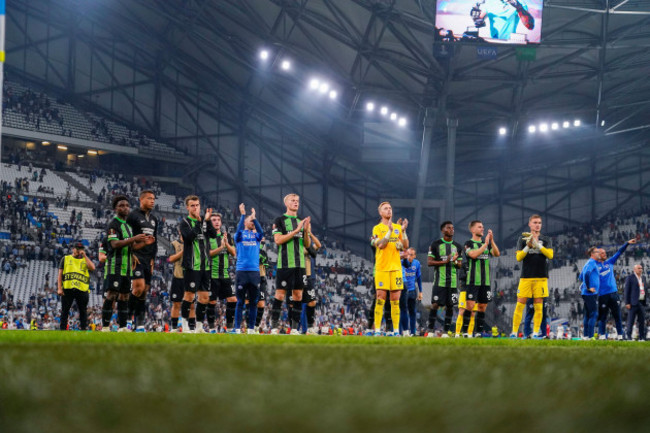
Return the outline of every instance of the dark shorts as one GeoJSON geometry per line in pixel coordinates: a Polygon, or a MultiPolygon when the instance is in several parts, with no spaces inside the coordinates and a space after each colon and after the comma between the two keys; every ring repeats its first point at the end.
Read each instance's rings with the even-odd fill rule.
{"type": "Polygon", "coordinates": [[[226,300],[227,298],[236,296],[235,290],[232,284],[232,279],[211,279],[210,288],[210,301],[222,300],[226,300]]]}
{"type": "Polygon", "coordinates": [[[492,295],[491,291],[490,286],[486,286],[482,285],[479,286],[475,285],[467,285],[465,289],[467,294],[466,301],[472,301],[477,302],[481,304],[485,304],[489,303],[492,299],[492,295]]]}
{"type": "Polygon", "coordinates": [[[126,276],[114,275],[108,275],[105,281],[104,285],[105,293],[110,292],[116,292],[121,294],[125,294],[130,293],[131,287],[131,282],[130,278],[126,276]]]}
{"type": "Polygon", "coordinates": [[[438,304],[438,306],[443,306],[448,308],[452,308],[458,304],[458,294],[457,289],[453,288],[449,288],[441,287],[434,286],[432,290],[432,295],[431,304],[438,304]]]}
{"type": "Polygon", "coordinates": [[[206,271],[184,270],[184,291],[194,293],[203,291],[206,292],[210,291],[210,271],[206,271]]]}
{"type": "Polygon", "coordinates": [[[171,285],[170,297],[172,302],[181,302],[183,299],[185,289],[184,284],[184,279],[173,277],[171,285]]]}
{"type": "Polygon", "coordinates": [[[278,269],[276,276],[276,290],[284,290],[288,291],[299,290],[303,290],[307,284],[307,279],[304,268],[287,268],[285,269],[278,269]]]}
{"type": "Polygon", "coordinates": [[[317,301],[317,298],[316,291],[312,282],[311,279],[308,279],[307,284],[303,291],[303,295],[302,300],[303,303],[309,303],[313,301],[317,301]]]}
{"type": "Polygon", "coordinates": [[[145,285],[150,286],[151,284],[152,273],[151,272],[151,266],[143,263],[137,263],[133,269],[133,272],[131,278],[133,280],[142,279],[143,277],[145,281],[145,285]]]}

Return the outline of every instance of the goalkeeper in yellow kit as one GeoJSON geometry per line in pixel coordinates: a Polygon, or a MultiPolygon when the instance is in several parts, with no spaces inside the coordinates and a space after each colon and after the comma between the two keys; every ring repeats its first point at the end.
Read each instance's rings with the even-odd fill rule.
{"type": "Polygon", "coordinates": [[[403,285],[402,267],[400,257],[400,251],[407,249],[409,244],[405,231],[409,220],[404,220],[402,226],[392,222],[392,208],[389,202],[383,202],[377,207],[382,221],[373,228],[371,244],[376,249],[375,256],[375,274],[376,302],[374,314],[374,320],[375,336],[380,335],[380,331],[386,302],[389,297],[391,308],[391,317],[393,325],[393,336],[399,336],[400,310],[399,301],[403,285]]]}
{"type": "Polygon", "coordinates": [[[511,338],[516,338],[527,299],[533,298],[534,313],[533,320],[533,333],[532,338],[539,339],[543,312],[543,298],[548,297],[548,260],[552,260],[554,255],[550,238],[541,234],[542,218],[538,215],[532,215],[529,219],[530,233],[524,233],[517,243],[516,261],[522,262],[522,271],[517,293],[517,302],[513,316],[513,325],[511,338]]]}

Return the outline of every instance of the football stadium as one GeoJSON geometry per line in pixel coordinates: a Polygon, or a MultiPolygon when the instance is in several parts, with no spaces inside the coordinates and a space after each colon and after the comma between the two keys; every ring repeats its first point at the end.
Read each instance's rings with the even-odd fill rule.
{"type": "Polygon", "coordinates": [[[650,318],[647,297],[650,269],[650,1],[635,0],[0,0],[0,76],[3,86],[0,132],[0,432],[286,431],[337,432],[451,431],[542,432],[647,431],[650,420],[647,397],[650,386],[650,318]]]}

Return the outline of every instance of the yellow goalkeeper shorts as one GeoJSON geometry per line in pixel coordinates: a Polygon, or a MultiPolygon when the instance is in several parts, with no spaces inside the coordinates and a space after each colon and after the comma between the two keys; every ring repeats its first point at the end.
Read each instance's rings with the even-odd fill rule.
{"type": "Polygon", "coordinates": [[[392,291],[403,290],[403,275],[402,271],[376,271],[374,277],[376,290],[383,290],[392,291]]]}
{"type": "Polygon", "coordinates": [[[549,293],[548,286],[548,278],[523,278],[520,279],[517,291],[517,296],[521,298],[544,298],[548,297],[549,293]]]}

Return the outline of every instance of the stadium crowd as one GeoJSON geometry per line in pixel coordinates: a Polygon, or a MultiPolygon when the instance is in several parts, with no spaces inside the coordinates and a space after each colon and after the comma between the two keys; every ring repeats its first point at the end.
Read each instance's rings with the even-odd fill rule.
{"type": "MultiPolygon", "coordinates": [[[[0,229],[3,233],[0,251],[2,273],[14,273],[34,260],[50,261],[54,269],[63,257],[71,252],[71,244],[81,241],[87,244],[89,256],[97,263],[103,230],[89,240],[83,229],[105,229],[106,221],[113,213],[106,206],[114,196],[120,194],[136,197],[145,188],[159,194],[163,191],[159,184],[136,178],[130,179],[122,175],[95,170],[83,174],[90,188],[101,178],[106,185],[97,193],[97,203],[81,203],[83,210],[71,209],[69,220],[61,221],[50,207],[67,209],[72,201],[78,202],[78,192],[69,187],[64,196],[49,198],[37,196],[48,183],[48,169],[34,167],[29,158],[14,154],[9,157],[26,173],[11,182],[2,180],[0,203],[0,229]]],[[[552,288],[548,307],[550,316],[554,318],[561,303],[569,303],[569,321],[571,326],[578,327],[582,317],[582,304],[577,286],[578,264],[589,246],[603,243],[604,231],[611,244],[605,247],[612,250],[625,239],[635,237],[639,242],[625,252],[623,259],[615,269],[619,285],[629,275],[632,263],[644,263],[644,272],[650,276],[648,208],[639,215],[624,214],[576,227],[568,228],[552,237],[557,253],[552,266],[571,266],[576,276],[576,290],[552,288]]],[[[325,238],[315,268],[313,277],[318,296],[316,322],[322,333],[339,328],[359,334],[365,329],[374,294],[371,264],[360,260],[353,261],[351,252],[338,249],[325,238]]],[[[171,304],[169,284],[173,267],[165,260],[170,253],[170,242],[178,237],[179,214],[165,214],[160,217],[159,236],[163,241],[156,262],[147,304],[147,328],[151,330],[169,330],[171,304]]],[[[49,329],[56,327],[58,316],[56,291],[49,280],[42,282],[42,289],[30,295],[29,301],[14,300],[12,287],[1,287],[0,292],[0,313],[5,327],[49,329]]],[[[514,300],[515,287],[499,287],[495,286],[495,314],[506,315],[505,302],[514,300]]],[[[224,205],[216,210],[223,215],[224,225],[232,231],[236,225],[235,210],[224,205]]],[[[277,247],[272,241],[271,224],[264,224],[266,247],[272,257],[277,256],[277,247]]],[[[90,307],[89,319],[92,327],[100,325],[102,315],[97,304],[90,307]]],[[[496,278],[515,275],[519,269],[499,266],[495,271],[496,278]]],[[[103,275],[101,266],[93,278],[92,288],[99,294],[103,275]]],[[[269,273],[269,293],[273,288],[274,268],[269,273]]],[[[419,324],[427,313],[421,307],[418,311],[419,324]]],[[[218,305],[217,316],[223,318],[225,306],[218,305]]],[[[78,326],[77,316],[72,314],[70,327],[78,326]]],[[[288,323],[286,308],[282,316],[285,328],[288,323]]],[[[268,330],[269,318],[267,313],[262,326],[268,330]]],[[[177,197],[173,207],[181,208],[182,201],[177,197]]],[[[232,260],[231,271],[235,268],[232,260]]]]}

